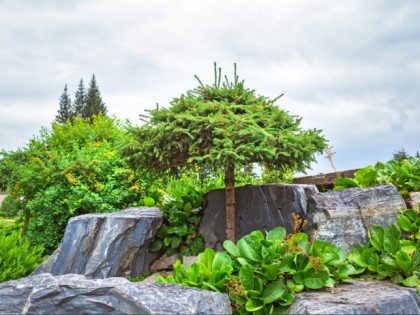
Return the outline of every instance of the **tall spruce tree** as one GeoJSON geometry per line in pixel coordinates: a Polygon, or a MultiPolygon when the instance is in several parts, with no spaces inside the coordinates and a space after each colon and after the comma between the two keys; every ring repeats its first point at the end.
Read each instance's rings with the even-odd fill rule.
{"type": "Polygon", "coordinates": [[[73,105],[73,113],[75,117],[82,117],[82,114],[86,104],[86,91],[83,80],[81,77],[79,84],[78,89],[75,93],[75,99],[73,105]]]}
{"type": "Polygon", "coordinates": [[[85,118],[89,118],[100,113],[101,113],[106,116],[107,110],[106,106],[102,100],[98,86],[96,82],[96,79],[94,74],[93,73],[89,86],[86,97],[86,102],[82,112],[82,117],[85,118]]]}
{"type": "Polygon", "coordinates": [[[233,82],[227,80],[221,85],[222,74],[215,64],[215,80],[213,85],[205,85],[198,79],[200,86],[173,100],[170,107],[151,110],[145,125],[131,128],[132,139],[126,143],[123,153],[128,159],[128,163],[135,169],[158,173],[168,171],[177,171],[183,168],[193,168],[197,166],[208,168],[218,167],[224,171],[226,198],[225,202],[226,226],[226,238],[235,241],[235,169],[256,163],[276,169],[283,167],[294,170],[304,171],[314,159],[314,152],[322,153],[326,145],[326,140],[317,129],[303,130],[300,125],[301,118],[290,115],[275,104],[277,99],[271,99],[257,94],[244,86],[244,81],[239,81],[235,70],[233,82]]]}
{"type": "Polygon", "coordinates": [[[68,93],[68,91],[67,84],[65,84],[64,90],[59,99],[59,108],[58,112],[56,116],[56,120],[60,123],[65,124],[67,120],[71,118],[73,114],[72,109],[72,104],[71,99],[68,93]]]}

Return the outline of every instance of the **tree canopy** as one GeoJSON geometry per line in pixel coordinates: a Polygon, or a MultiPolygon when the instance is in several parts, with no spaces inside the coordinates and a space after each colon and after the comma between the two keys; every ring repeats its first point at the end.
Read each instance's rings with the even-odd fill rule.
{"type": "Polygon", "coordinates": [[[203,84],[197,76],[199,86],[172,100],[169,108],[157,108],[150,111],[148,116],[143,116],[147,124],[129,129],[132,137],[123,150],[123,154],[127,156],[130,165],[136,169],[143,169],[159,173],[176,172],[184,168],[199,166],[210,168],[217,167],[225,171],[226,199],[226,230],[228,239],[234,239],[234,167],[243,167],[255,162],[273,169],[285,167],[295,170],[304,171],[314,159],[314,152],[322,152],[326,144],[324,137],[320,135],[321,131],[316,129],[303,130],[300,126],[301,118],[292,115],[276,106],[277,98],[272,99],[259,95],[253,90],[246,88],[244,82],[239,80],[235,68],[233,82],[225,76],[222,83],[221,68],[217,68],[215,63],[215,79],[212,85],[203,84]]]}

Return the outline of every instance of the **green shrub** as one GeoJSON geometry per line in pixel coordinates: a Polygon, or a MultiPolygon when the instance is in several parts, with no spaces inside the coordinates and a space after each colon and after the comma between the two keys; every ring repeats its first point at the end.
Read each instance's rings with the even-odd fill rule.
{"type": "Polygon", "coordinates": [[[10,194],[8,194],[3,201],[1,205],[0,210],[5,213],[5,217],[13,218],[17,216],[21,211],[22,206],[19,202],[19,200],[15,198],[10,194]]]}
{"type": "Polygon", "coordinates": [[[44,259],[43,254],[43,246],[32,246],[29,241],[21,236],[21,230],[14,230],[7,234],[6,229],[2,228],[0,230],[0,283],[3,282],[24,277],[31,273],[44,259]]]}
{"type": "Polygon", "coordinates": [[[0,218],[6,218],[6,214],[7,216],[6,212],[0,212],[0,218]]]}
{"type": "Polygon", "coordinates": [[[376,184],[391,183],[397,187],[404,197],[409,191],[420,191],[420,158],[416,157],[409,157],[408,159],[400,161],[392,160],[385,163],[377,162],[374,167],[370,166],[359,169],[355,174],[355,178],[337,178],[335,184],[335,190],[354,187],[364,187],[371,186],[376,184]]]}

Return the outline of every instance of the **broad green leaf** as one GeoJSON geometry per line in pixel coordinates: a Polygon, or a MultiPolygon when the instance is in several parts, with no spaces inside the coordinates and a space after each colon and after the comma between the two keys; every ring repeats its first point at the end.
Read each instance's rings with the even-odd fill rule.
{"type": "Polygon", "coordinates": [[[372,227],[368,229],[368,233],[371,245],[380,251],[383,249],[383,245],[385,232],[383,227],[379,226],[372,226],[372,227]]]}
{"type": "Polygon", "coordinates": [[[173,250],[174,249],[178,248],[181,244],[181,238],[177,236],[173,236],[171,240],[170,246],[173,250]]]}
{"type": "Polygon", "coordinates": [[[262,266],[262,270],[263,274],[267,280],[271,281],[275,281],[277,278],[279,273],[280,263],[272,263],[274,264],[264,265],[262,266]]]}
{"type": "Polygon", "coordinates": [[[256,231],[252,231],[249,235],[250,235],[254,236],[260,240],[264,240],[265,238],[264,239],[264,234],[259,230],[254,230],[256,231]]]}
{"type": "Polygon", "coordinates": [[[405,231],[410,232],[411,230],[411,222],[409,218],[406,215],[402,214],[403,215],[399,215],[397,219],[398,225],[405,231]]]}
{"type": "Polygon", "coordinates": [[[162,240],[158,239],[152,243],[149,247],[149,251],[152,252],[156,252],[160,250],[162,248],[163,244],[162,240]]]}
{"type": "Polygon", "coordinates": [[[293,301],[295,297],[295,295],[291,293],[289,293],[284,295],[279,299],[280,305],[285,306],[286,306],[290,305],[293,301]]]}
{"type": "Polygon", "coordinates": [[[145,197],[143,198],[144,206],[149,207],[151,207],[155,205],[155,200],[153,198],[149,197],[145,197]]]}
{"type": "Polygon", "coordinates": [[[244,286],[247,290],[253,290],[254,288],[254,275],[252,269],[253,268],[249,265],[243,265],[239,271],[239,276],[244,286]]]}
{"type": "Polygon", "coordinates": [[[228,253],[235,257],[241,256],[238,248],[233,242],[229,240],[225,240],[223,243],[223,247],[225,248],[228,253]]]}
{"type": "Polygon", "coordinates": [[[400,282],[405,286],[410,287],[420,287],[420,277],[416,275],[412,275],[414,276],[410,276],[400,282]]]}
{"type": "Polygon", "coordinates": [[[221,252],[217,252],[213,260],[212,267],[212,272],[218,271],[221,270],[225,270],[229,272],[232,271],[232,262],[231,257],[226,254],[221,252]]]}
{"type": "Polygon", "coordinates": [[[401,232],[398,226],[394,224],[389,225],[385,230],[384,241],[384,248],[386,252],[394,254],[399,250],[400,246],[400,245],[399,241],[401,236],[401,232]]]}
{"type": "Polygon", "coordinates": [[[321,288],[326,285],[327,282],[329,277],[328,272],[324,271],[316,271],[312,268],[307,270],[304,273],[304,283],[305,287],[312,289],[317,289],[321,288]]]}
{"type": "Polygon", "coordinates": [[[241,256],[255,262],[261,262],[262,258],[260,254],[261,250],[261,247],[260,240],[256,237],[252,235],[246,235],[237,242],[237,245],[239,249],[241,256]]]}
{"type": "Polygon", "coordinates": [[[396,262],[398,266],[402,269],[403,272],[408,272],[411,266],[411,259],[409,255],[405,252],[400,250],[395,255],[396,262]]]}
{"type": "Polygon", "coordinates": [[[279,240],[279,241],[283,241],[287,233],[285,228],[280,226],[271,230],[267,233],[266,240],[270,241],[274,241],[272,242],[279,240]]]}
{"type": "Polygon", "coordinates": [[[263,308],[264,304],[264,300],[261,298],[251,298],[246,302],[245,307],[248,312],[254,312],[262,308],[263,308]]]}
{"type": "Polygon", "coordinates": [[[269,304],[272,303],[281,297],[286,291],[286,287],[284,283],[280,281],[276,281],[271,283],[266,286],[263,292],[263,296],[264,302],[265,304],[269,304]]]}

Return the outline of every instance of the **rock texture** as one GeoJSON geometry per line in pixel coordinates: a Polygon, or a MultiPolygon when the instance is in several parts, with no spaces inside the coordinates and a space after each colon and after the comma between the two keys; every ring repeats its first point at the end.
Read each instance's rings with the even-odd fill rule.
{"type": "Polygon", "coordinates": [[[367,230],[369,226],[376,225],[380,225],[384,227],[396,222],[396,219],[399,214],[399,208],[406,208],[405,202],[395,186],[391,185],[378,185],[365,188],[352,188],[336,191],[330,191],[323,193],[313,194],[308,201],[308,224],[305,228],[305,232],[311,235],[314,230],[318,231],[316,238],[334,243],[334,244],[342,246],[349,252],[354,244],[364,244],[368,241],[367,230]]]}
{"type": "Polygon", "coordinates": [[[298,294],[289,309],[289,314],[420,314],[420,300],[416,289],[400,286],[388,281],[367,281],[355,280],[354,284],[343,284],[334,288],[332,292],[320,291],[305,292],[298,294]]]}
{"type": "Polygon", "coordinates": [[[154,257],[150,257],[148,247],[162,221],[162,212],[157,208],[139,207],[141,208],[131,208],[117,212],[102,214],[88,214],[75,217],[70,219],[63,239],[58,250],[43,264],[36,269],[33,274],[50,273],[54,275],[75,274],[82,274],[92,278],[104,278],[120,276],[136,276],[148,270],[150,262],[154,257]]]}
{"type": "MultiPolygon", "coordinates": [[[[293,232],[293,223],[292,212],[304,216],[306,215],[307,203],[308,197],[319,192],[315,185],[271,184],[270,184],[268,185],[251,185],[238,188],[235,189],[236,207],[236,240],[240,238],[254,230],[270,230],[278,226],[284,226],[289,233],[293,232]]],[[[203,217],[199,226],[199,232],[202,233],[205,239],[205,247],[209,247],[219,250],[223,249],[222,244],[225,239],[225,189],[221,189],[211,191],[207,194],[203,217]]]]}
{"type": "Polygon", "coordinates": [[[124,278],[88,279],[84,276],[72,274],[54,277],[50,274],[42,274],[0,284],[0,314],[83,314],[232,314],[228,295],[169,283],[162,284],[132,283],[124,278]]]}
{"type": "Polygon", "coordinates": [[[411,209],[419,209],[420,205],[420,192],[410,192],[407,204],[407,207],[411,209]]]}

